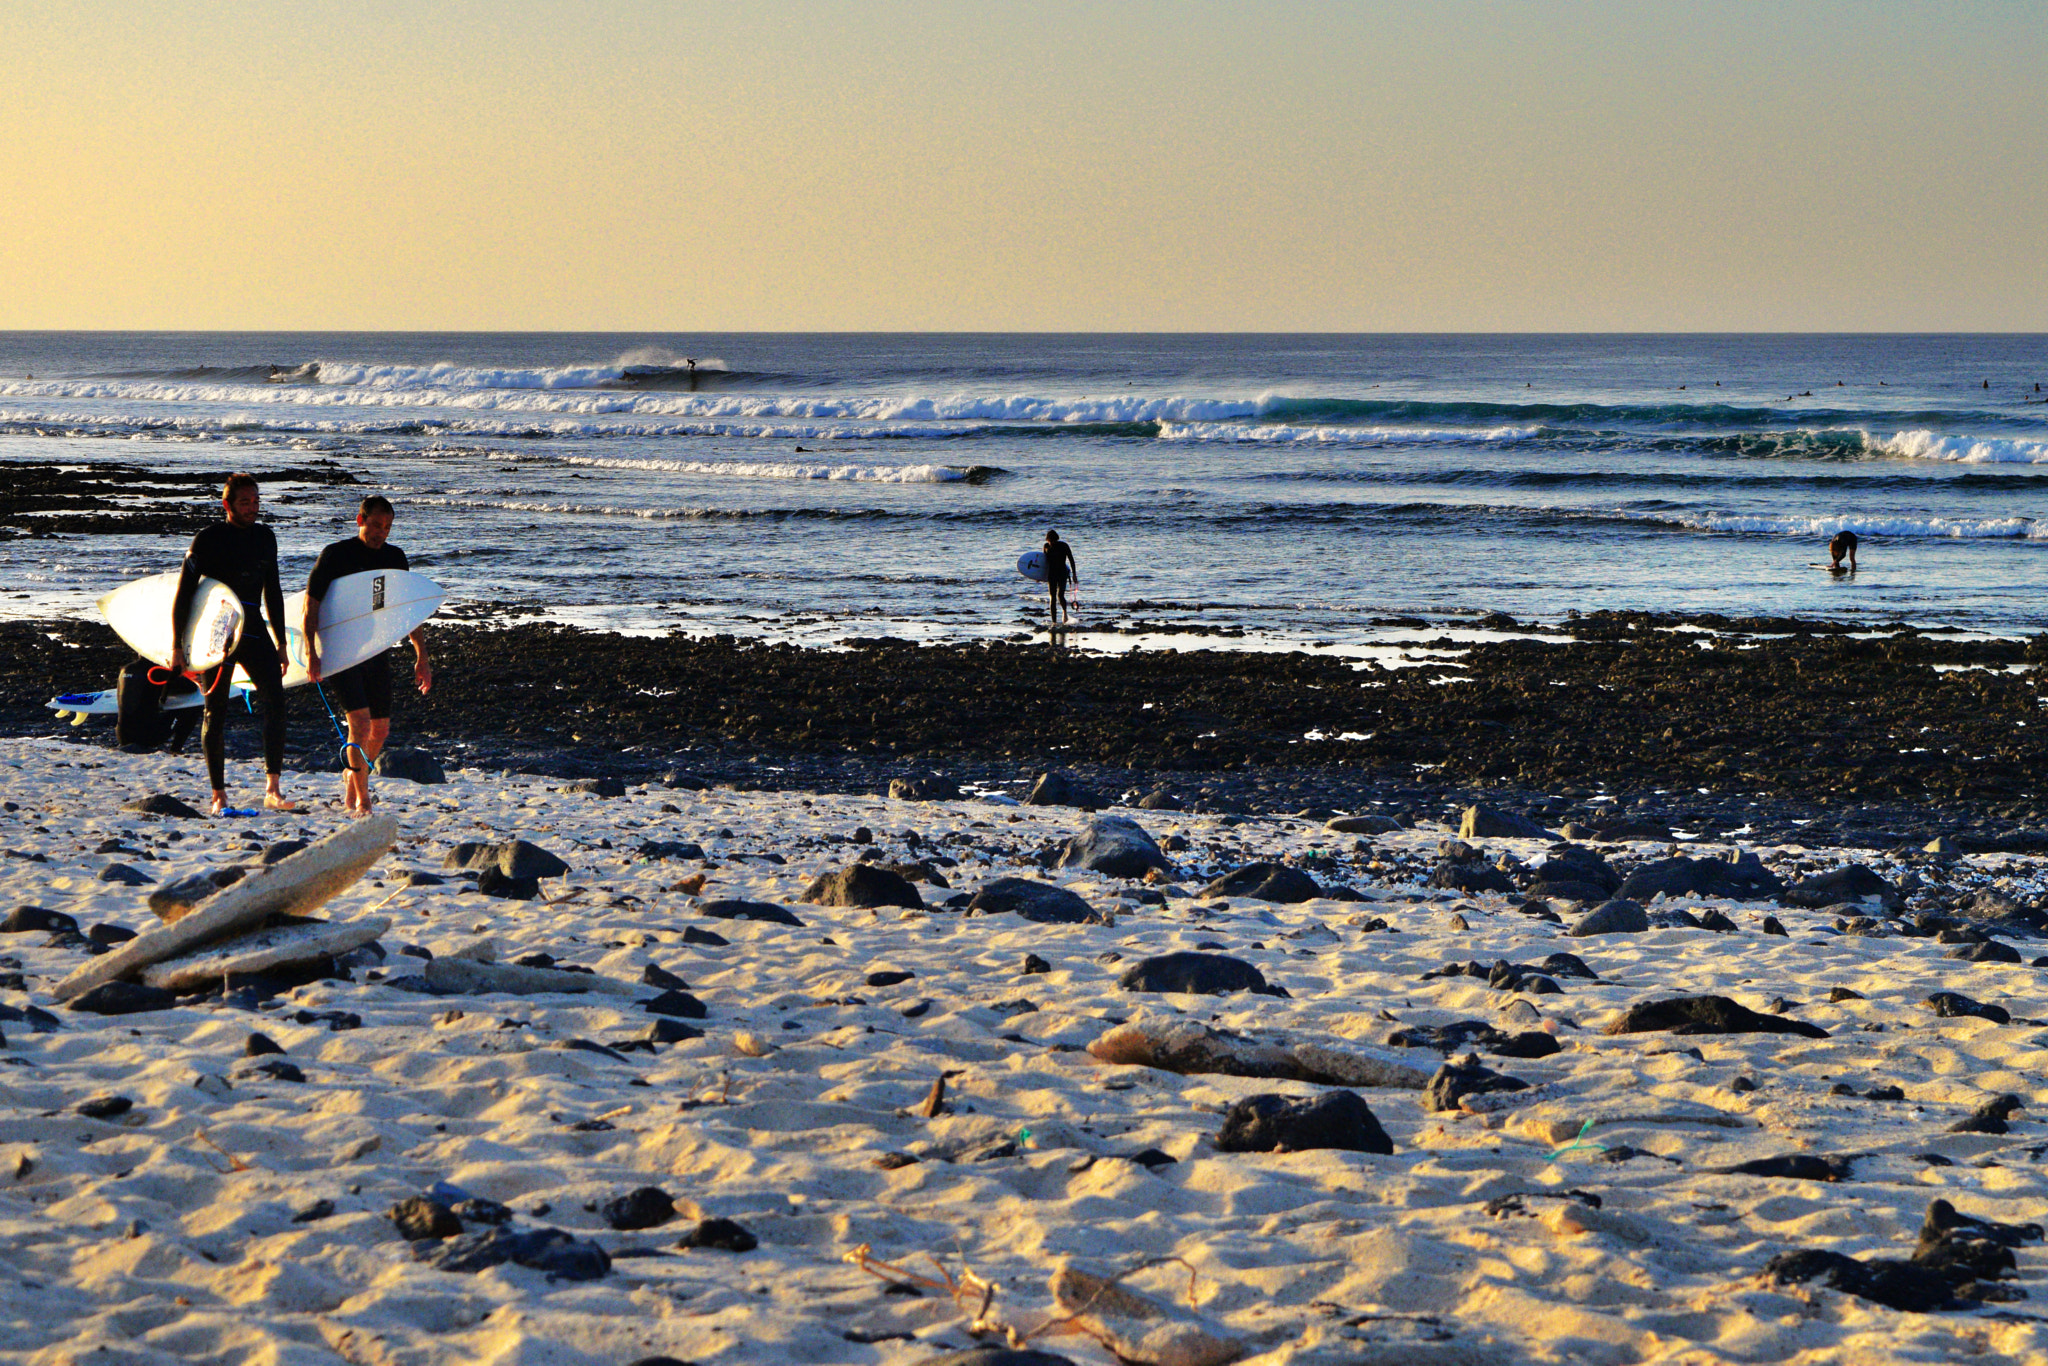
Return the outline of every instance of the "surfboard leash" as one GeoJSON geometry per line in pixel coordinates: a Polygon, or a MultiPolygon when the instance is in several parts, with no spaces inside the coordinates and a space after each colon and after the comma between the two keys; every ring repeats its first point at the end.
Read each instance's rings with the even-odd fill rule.
{"type": "Polygon", "coordinates": [[[358,744],[348,739],[344,728],[334,712],[324,690],[324,684],[316,682],[315,686],[340,741],[339,757],[344,769],[354,770],[348,756],[351,750],[362,756],[365,775],[370,771],[370,764],[366,751],[358,744]]]}
{"type": "MultiPolygon", "coordinates": [[[[220,672],[229,665],[229,660],[216,667],[214,679],[210,682],[197,673],[189,670],[182,672],[181,676],[190,681],[203,697],[219,682],[220,672]]],[[[167,666],[153,665],[144,675],[152,685],[167,687],[170,680],[170,671],[167,666]]],[[[241,694],[246,712],[253,715],[253,688],[241,694]]]]}

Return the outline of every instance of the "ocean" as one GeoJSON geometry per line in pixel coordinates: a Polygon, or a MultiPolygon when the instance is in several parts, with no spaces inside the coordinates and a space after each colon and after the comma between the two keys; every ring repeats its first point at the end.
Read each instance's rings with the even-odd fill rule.
{"type": "MultiPolygon", "coordinates": [[[[2030,633],[2048,622],[2048,336],[753,335],[0,333],[0,469],[23,460],[217,472],[334,462],[359,484],[273,483],[264,490],[291,591],[324,543],[351,533],[355,500],[374,489],[399,505],[394,539],[468,617],[761,637],[823,645],[865,635],[944,640],[1017,638],[1043,626],[1044,596],[1014,566],[1053,527],[1075,547],[1084,644],[1357,650],[1418,617],[1435,629],[1498,612],[1535,625],[1598,609],[1809,617],[2030,633]],[[1853,579],[1816,568],[1839,529],[1862,538],[1853,579]]],[[[91,617],[93,598],[128,579],[177,565],[182,535],[114,534],[0,539],[0,615],[91,617]]],[[[218,497],[189,487],[159,493],[200,507],[218,497]]]]}

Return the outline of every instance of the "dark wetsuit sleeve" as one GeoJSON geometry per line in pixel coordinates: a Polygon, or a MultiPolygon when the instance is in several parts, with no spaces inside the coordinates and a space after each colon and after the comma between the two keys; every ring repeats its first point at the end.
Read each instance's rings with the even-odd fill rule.
{"type": "Polygon", "coordinates": [[[328,588],[339,573],[332,562],[335,557],[335,547],[331,545],[321,551],[307,580],[307,595],[312,602],[322,601],[328,588]]]}
{"type": "Polygon", "coordinates": [[[270,544],[269,559],[264,586],[264,597],[274,639],[279,643],[280,653],[284,653],[284,642],[288,639],[283,597],[280,580],[274,532],[269,538],[270,544]]]}

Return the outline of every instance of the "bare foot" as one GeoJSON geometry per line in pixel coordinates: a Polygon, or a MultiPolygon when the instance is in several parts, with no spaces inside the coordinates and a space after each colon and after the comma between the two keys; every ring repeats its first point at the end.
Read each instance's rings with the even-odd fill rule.
{"type": "Polygon", "coordinates": [[[227,799],[225,793],[216,793],[212,799],[210,809],[210,814],[217,817],[221,815],[227,804],[227,799]]]}
{"type": "Polygon", "coordinates": [[[266,793],[263,799],[263,805],[268,809],[283,812],[295,812],[299,809],[295,802],[278,794],[266,793]]]}

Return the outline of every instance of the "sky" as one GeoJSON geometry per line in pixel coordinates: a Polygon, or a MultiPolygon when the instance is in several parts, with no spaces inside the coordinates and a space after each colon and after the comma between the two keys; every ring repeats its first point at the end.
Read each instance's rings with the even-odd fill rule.
{"type": "Polygon", "coordinates": [[[623,0],[89,5],[9,0],[0,32],[0,328],[742,331],[2048,331],[2048,26],[2034,3],[1285,2],[628,3],[623,0]]]}

